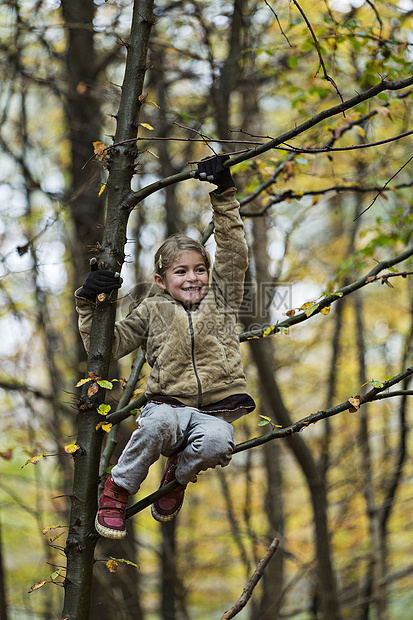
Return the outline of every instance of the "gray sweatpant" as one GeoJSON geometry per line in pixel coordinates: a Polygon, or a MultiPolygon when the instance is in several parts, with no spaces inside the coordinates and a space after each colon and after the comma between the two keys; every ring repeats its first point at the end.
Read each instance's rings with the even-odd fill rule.
{"type": "Polygon", "coordinates": [[[111,471],[114,482],[131,494],[135,494],[148,473],[149,467],[163,455],[168,457],[175,452],[181,450],[182,454],[176,470],[176,477],[179,483],[187,484],[199,471],[214,467],[219,464],[223,467],[229,464],[235,446],[234,437],[234,430],[231,424],[217,416],[201,413],[198,409],[190,407],[175,407],[165,404],[148,403],[142,411],[138,421],[138,428],[134,431],[117,464],[111,471]]]}

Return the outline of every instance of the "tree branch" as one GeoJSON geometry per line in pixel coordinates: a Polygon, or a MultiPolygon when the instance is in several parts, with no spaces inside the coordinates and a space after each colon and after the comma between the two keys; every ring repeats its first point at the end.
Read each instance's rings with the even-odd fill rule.
{"type": "MultiPolygon", "coordinates": [[[[257,146],[246,152],[240,153],[234,156],[223,165],[226,167],[230,167],[274,149],[287,141],[300,135],[323,121],[358,105],[359,104],[372,98],[386,90],[397,91],[413,85],[413,76],[399,81],[392,81],[382,80],[377,84],[371,88],[337,105],[322,111],[306,121],[275,138],[263,144],[257,146]]],[[[187,180],[191,178],[189,169],[157,181],[135,192],[128,192],[118,206],[120,210],[131,210],[138,204],[147,197],[160,190],[172,184],[187,180]]]]}
{"type": "Polygon", "coordinates": [[[274,538],[265,555],[261,560],[248,583],[242,594],[233,607],[222,616],[221,620],[229,620],[237,615],[245,606],[251,597],[254,589],[260,580],[269,562],[277,551],[279,544],[279,539],[274,538]]]}
{"type": "MultiPolygon", "coordinates": [[[[267,337],[280,331],[284,331],[288,328],[304,321],[316,314],[320,313],[322,309],[329,306],[340,298],[348,295],[379,278],[375,278],[379,272],[405,260],[409,258],[413,255],[413,247],[410,247],[402,253],[395,257],[380,262],[365,276],[331,294],[325,295],[319,302],[315,303],[304,311],[294,315],[278,323],[271,328],[265,327],[244,332],[240,334],[240,342],[250,339],[263,337],[267,337]]],[[[390,276],[386,273],[386,278],[390,276]]]]}
{"type": "MultiPolygon", "coordinates": [[[[280,439],[290,436],[319,421],[336,415],[350,409],[354,408],[354,405],[348,400],[342,403],[315,413],[311,414],[284,428],[275,430],[267,434],[256,437],[236,445],[233,454],[235,454],[264,444],[275,439],[280,439]]],[[[393,393],[388,393],[384,394],[384,392],[394,385],[413,375],[413,367],[410,367],[387,381],[383,382],[381,387],[377,387],[373,388],[362,397],[358,396],[359,406],[366,403],[391,397],[393,393]]],[[[169,483],[126,509],[126,518],[129,518],[141,511],[174,489],[179,485],[176,480],[169,483]]],[[[394,395],[400,395],[400,392],[394,395]]]]}

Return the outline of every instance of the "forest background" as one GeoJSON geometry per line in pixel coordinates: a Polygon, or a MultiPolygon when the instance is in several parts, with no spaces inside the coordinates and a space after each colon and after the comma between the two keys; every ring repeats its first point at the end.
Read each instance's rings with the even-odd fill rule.
{"type": "MultiPolygon", "coordinates": [[[[206,473],[191,488],[178,521],[160,528],[145,510],[128,520],[129,534],[124,544],[97,543],[91,618],[217,619],[234,603],[274,536],[281,544],[240,618],[407,618],[411,616],[412,522],[409,391],[413,310],[410,278],[412,215],[409,129],[412,110],[411,2],[279,2],[236,0],[229,2],[155,2],[139,121],[129,151],[133,191],[190,169],[190,164],[218,150],[232,153],[241,162],[233,166],[250,252],[250,266],[241,316],[244,364],[257,411],[235,424],[239,444],[274,429],[271,441],[237,452],[229,468],[206,473]],[[345,112],[322,116],[286,144],[254,154],[250,150],[357,95],[367,100],[354,102],[345,112]],[[318,411],[319,415],[295,426],[288,436],[284,429],[318,411]],[[367,94],[384,79],[391,87],[367,94]]],[[[101,250],[110,150],[115,130],[134,5],[130,2],[10,0],[0,6],[0,116],[1,354],[0,393],[2,434],[0,491],[2,620],[55,618],[61,615],[65,573],[64,542],[68,527],[79,394],[74,385],[85,375],[86,361],[77,333],[72,294],[101,250]]],[[[207,184],[186,180],[166,185],[142,201],[129,218],[119,313],[124,316],[135,293],[135,283],[151,280],[153,253],[166,236],[179,230],[199,239],[211,222],[207,184]]],[[[106,400],[115,409],[134,360],[125,358],[108,376],[118,379],[106,400]]],[[[113,463],[135,424],[131,416],[119,427],[113,463]]],[[[138,498],[156,490],[163,466],[155,465],[138,498]]],[[[147,369],[143,366],[134,397],[142,393],[147,369]]],[[[205,244],[213,255],[213,240],[205,244]]]]}

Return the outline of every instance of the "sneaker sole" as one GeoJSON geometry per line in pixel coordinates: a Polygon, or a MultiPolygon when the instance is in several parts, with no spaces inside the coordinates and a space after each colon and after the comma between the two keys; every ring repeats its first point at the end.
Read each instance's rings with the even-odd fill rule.
{"type": "Polygon", "coordinates": [[[112,529],[101,525],[98,521],[97,515],[95,521],[95,527],[97,531],[101,536],[114,540],[120,540],[126,537],[126,530],[121,531],[112,529]]]}
{"type": "Polygon", "coordinates": [[[172,521],[180,511],[182,506],[181,506],[173,513],[167,515],[159,513],[154,506],[153,504],[151,507],[151,513],[153,518],[157,521],[163,523],[172,521]]]}

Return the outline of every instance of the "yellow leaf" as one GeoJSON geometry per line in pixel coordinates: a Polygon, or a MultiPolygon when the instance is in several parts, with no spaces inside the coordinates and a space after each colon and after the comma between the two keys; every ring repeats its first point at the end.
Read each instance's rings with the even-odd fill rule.
{"type": "Polygon", "coordinates": [[[71,454],[77,451],[80,447],[79,445],[72,443],[65,446],[64,449],[66,453],[71,454]]]}
{"type": "Polygon", "coordinates": [[[108,152],[110,148],[111,147],[107,147],[104,143],[100,141],[95,141],[97,142],[93,142],[94,151],[97,160],[102,161],[108,157],[108,152]]]}
{"type": "Polygon", "coordinates": [[[150,124],[146,123],[140,123],[141,126],[149,130],[154,130],[154,129],[150,124]]]}
{"type": "Polygon", "coordinates": [[[266,328],[263,333],[263,338],[265,338],[272,334],[273,330],[274,330],[274,326],[269,326],[271,327],[266,328]]]}
{"type": "Polygon", "coordinates": [[[100,197],[103,193],[105,191],[106,187],[107,184],[105,182],[101,187],[98,193],[98,197],[100,197]]]}
{"type": "Polygon", "coordinates": [[[319,201],[321,196],[322,195],[318,194],[314,196],[312,202],[312,206],[316,205],[319,201]]]}
{"type": "Polygon", "coordinates": [[[118,564],[115,560],[111,559],[106,562],[106,565],[108,569],[111,573],[115,573],[117,569],[118,565],[118,564]]]}
{"type": "Polygon", "coordinates": [[[43,453],[39,455],[33,457],[27,460],[23,466],[20,468],[24,468],[26,465],[30,464],[32,464],[36,465],[44,456],[45,458],[45,451],[43,451],[43,453]]]}
{"type": "Polygon", "coordinates": [[[155,101],[149,100],[148,99],[148,103],[150,103],[157,107],[159,110],[160,108],[160,107],[155,101]]]}
{"type": "Polygon", "coordinates": [[[96,426],[96,430],[99,430],[101,427],[105,432],[109,432],[112,427],[112,425],[111,423],[99,422],[96,426]]]}
{"type": "Polygon", "coordinates": [[[38,582],[34,584],[28,592],[29,593],[30,593],[40,588],[48,582],[45,580],[38,582]]]}
{"type": "Polygon", "coordinates": [[[78,381],[78,382],[75,387],[80,387],[87,383],[91,381],[91,378],[85,378],[78,381]]]}
{"type": "Polygon", "coordinates": [[[151,154],[153,157],[158,158],[160,157],[155,153],[149,150],[147,150],[147,153],[151,154]]]}
{"type": "Polygon", "coordinates": [[[323,308],[320,311],[321,314],[325,315],[329,314],[331,308],[329,307],[331,306],[327,306],[323,308]]]}
{"type": "Polygon", "coordinates": [[[300,310],[305,310],[305,309],[310,307],[315,303],[313,302],[307,302],[303,304],[299,309],[300,310]]]}

